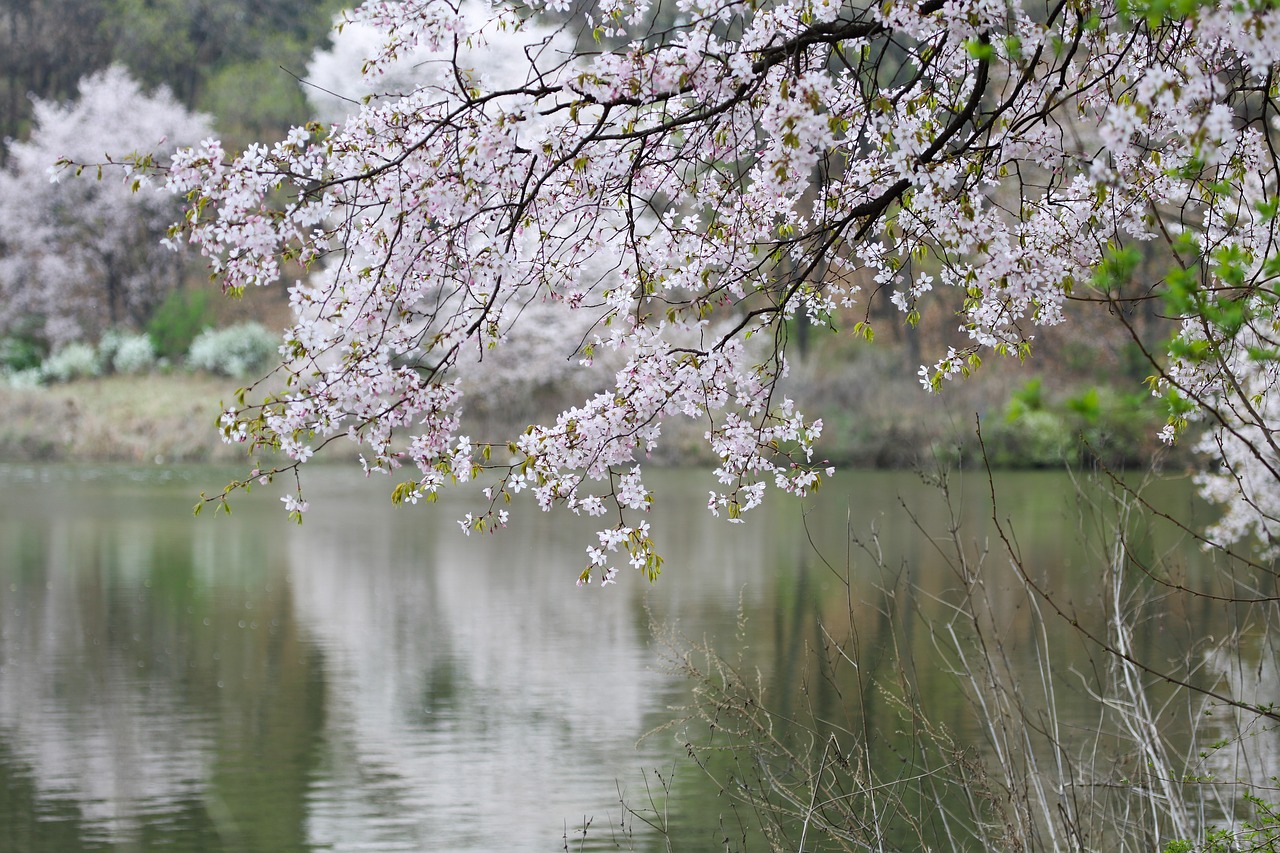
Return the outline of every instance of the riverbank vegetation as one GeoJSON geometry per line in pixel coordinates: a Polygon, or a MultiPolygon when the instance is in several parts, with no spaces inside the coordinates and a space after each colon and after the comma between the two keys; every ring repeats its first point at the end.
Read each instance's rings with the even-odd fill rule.
{"type": "Polygon", "coordinates": [[[0,387],[0,462],[68,461],[73,462],[141,462],[162,464],[240,459],[241,455],[219,441],[214,429],[221,399],[230,399],[235,385],[217,377],[182,373],[156,374],[141,377],[134,375],[78,380],[45,388],[0,387]]]}
{"type": "MultiPolygon", "coordinates": [[[[937,399],[909,386],[910,352],[870,347],[840,363],[818,357],[798,363],[789,392],[827,424],[818,452],[841,467],[918,469],[940,463],[971,466],[982,458],[976,427],[980,420],[990,462],[996,468],[1058,468],[1096,460],[1118,469],[1142,470],[1154,464],[1180,472],[1197,462],[1184,448],[1164,448],[1156,437],[1160,416],[1143,393],[1085,377],[1062,379],[1049,390],[1044,376],[1034,371],[992,372],[937,399]]],[[[165,350],[147,335],[106,335],[99,345],[73,344],[42,361],[14,346],[0,393],[0,461],[192,461],[244,459],[242,449],[223,444],[215,426],[224,404],[271,362],[276,346],[274,335],[263,325],[247,321],[199,332],[176,358],[159,354],[165,350]],[[61,435],[51,434],[46,425],[69,413],[76,413],[61,435]]],[[[522,428],[540,415],[575,403],[570,390],[547,383],[516,383],[515,398],[477,398],[465,416],[478,436],[522,428]]],[[[656,462],[666,465],[711,465],[716,460],[702,448],[699,430],[677,426],[656,462]]]]}

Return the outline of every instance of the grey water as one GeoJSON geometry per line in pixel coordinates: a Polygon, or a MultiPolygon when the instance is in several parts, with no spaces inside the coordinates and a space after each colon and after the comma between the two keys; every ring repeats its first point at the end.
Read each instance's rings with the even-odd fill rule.
{"type": "MultiPolygon", "coordinates": [[[[913,588],[943,597],[955,575],[936,545],[956,516],[972,527],[975,544],[991,538],[986,479],[959,477],[948,508],[916,474],[842,472],[813,500],[774,496],[739,526],[713,520],[703,508],[714,479],[704,472],[658,471],[649,476],[659,504],[652,521],[667,563],[656,584],[624,571],[610,588],[575,586],[594,527],[590,521],[516,504],[510,528],[492,536],[464,536],[455,520],[476,507],[466,491],[429,506],[393,508],[387,480],[367,481],[344,468],[316,468],[303,481],[312,508],[301,527],[288,521],[276,485],[233,500],[231,515],[191,515],[200,490],[216,491],[236,472],[210,468],[0,466],[0,851],[373,851],[726,849],[724,786],[688,760],[684,746],[696,722],[667,726],[689,701],[691,685],[669,662],[653,628],[742,657],[783,702],[821,636],[815,626],[857,623],[865,648],[877,649],[875,605],[851,600],[841,574],[867,557],[849,537],[881,547],[888,568],[909,574],[913,588]]],[[[1003,476],[1003,505],[1015,514],[1022,558],[1083,609],[1099,591],[1072,587],[1073,568],[1085,562],[1071,482],[1061,473],[1003,476]]],[[[1179,480],[1159,487],[1178,506],[1195,503],[1188,483],[1179,480]]],[[[1195,545],[1181,545],[1191,565],[1203,558],[1195,545]]]]}

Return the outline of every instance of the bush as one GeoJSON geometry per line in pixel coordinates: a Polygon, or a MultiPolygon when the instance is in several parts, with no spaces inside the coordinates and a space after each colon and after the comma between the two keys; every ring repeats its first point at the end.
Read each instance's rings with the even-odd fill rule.
{"type": "MultiPolygon", "coordinates": [[[[1002,419],[983,421],[983,436],[989,461],[998,467],[1033,468],[1055,467],[1095,458],[1107,466],[1116,468],[1148,464],[1159,446],[1155,438],[1162,420],[1162,414],[1146,393],[1123,394],[1108,386],[1076,388],[1077,395],[1050,403],[1042,392],[1040,379],[1034,379],[1012,394],[1002,419]]],[[[977,461],[981,459],[980,449],[971,443],[961,449],[961,457],[977,461]]]]}
{"type": "Polygon", "coordinates": [[[35,389],[42,385],[44,378],[40,368],[36,367],[11,371],[5,370],[0,370],[0,377],[10,388],[19,389],[35,389]]]}
{"type": "Polygon", "coordinates": [[[33,338],[19,335],[0,338],[0,370],[11,372],[17,372],[38,368],[43,358],[43,349],[33,338]]]}
{"type": "Polygon", "coordinates": [[[1016,418],[1004,420],[984,426],[984,436],[991,463],[998,467],[1031,468],[1058,467],[1076,461],[1078,454],[1078,438],[1064,417],[1055,412],[1039,409],[1022,411],[1016,418]]]}
{"type": "Polygon", "coordinates": [[[110,374],[114,368],[113,361],[121,343],[126,337],[128,333],[119,329],[113,328],[105,330],[100,338],[97,346],[98,368],[100,374],[110,374]]]}
{"type": "Polygon", "coordinates": [[[146,335],[131,335],[120,338],[112,359],[111,366],[116,373],[125,374],[140,374],[150,372],[156,365],[156,353],[150,337],[146,335]]]}
{"type": "Polygon", "coordinates": [[[192,343],[187,360],[188,367],[231,377],[240,377],[263,371],[270,363],[279,359],[280,337],[259,324],[250,322],[219,329],[210,329],[203,332],[192,343]]]}
{"type": "Polygon", "coordinates": [[[136,335],[120,329],[108,329],[100,338],[97,348],[98,373],[140,374],[149,372],[156,366],[157,358],[151,338],[147,335],[136,335]]]}
{"type": "Polygon", "coordinates": [[[1163,423],[1163,413],[1154,397],[1144,392],[1128,394],[1118,393],[1113,389],[1104,387],[1097,390],[1097,416],[1085,418],[1081,426],[1081,432],[1091,451],[1110,466],[1141,465],[1146,463],[1161,445],[1155,437],[1163,423]]]}
{"type": "Polygon", "coordinates": [[[175,363],[186,355],[197,336],[211,326],[210,296],[208,291],[185,292],[171,291],[164,301],[156,310],[147,324],[147,331],[155,353],[175,363]]]}
{"type": "Polygon", "coordinates": [[[98,355],[93,347],[87,343],[77,342],[69,344],[48,358],[42,368],[42,374],[47,381],[56,382],[68,382],[73,380],[98,376],[100,372],[98,355]]]}

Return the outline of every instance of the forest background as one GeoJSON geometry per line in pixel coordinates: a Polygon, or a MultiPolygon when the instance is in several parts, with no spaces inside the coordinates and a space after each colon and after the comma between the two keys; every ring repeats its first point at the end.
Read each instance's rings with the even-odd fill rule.
{"type": "MultiPolygon", "coordinates": [[[[990,462],[1002,467],[1053,467],[1097,455],[1113,467],[1147,467],[1158,454],[1166,465],[1189,466],[1189,451],[1162,447],[1155,436],[1166,415],[1143,382],[1151,368],[1143,354],[1173,331],[1154,308],[1124,324],[1068,305],[1070,334],[1042,329],[1034,357],[1021,364],[1004,359],[936,396],[914,381],[924,356],[960,339],[957,305],[919,312],[926,319],[911,327],[883,292],[835,323],[837,332],[863,322],[879,334],[874,346],[859,336],[811,330],[798,318],[792,367],[785,391],[826,423],[821,452],[832,461],[854,466],[909,467],[927,461],[968,462],[980,455],[974,418],[980,419],[990,462]]],[[[198,258],[188,256],[132,311],[99,311],[97,323],[79,323],[73,339],[48,333],[51,310],[9,298],[10,311],[0,321],[0,460],[200,461],[239,455],[220,443],[214,425],[221,400],[230,399],[235,387],[268,371],[290,313],[285,288],[249,292],[239,299],[221,299],[198,258]]],[[[282,139],[289,127],[317,119],[316,96],[326,94],[304,82],[317,56],[331,48],[339,0],[0,0],[0,182],[48,184],[43,168],[67,153],[40,147],[36,104],[71,106],[103,89],[81,89],[82,80],[113,67],[125,69],[144,98],[163,98],[166,89],[189,113],[206,115],[209,127],[233,152],[258,140],[282,139]],[[10,153],[26,145],[27,163],[10,153]]],[[[513,378],[520,394],[501,393],[503,404],[487,406],[484,393],[472,395],[468,415],[484,426],[501,427],[551,414],[583,397],[563,368],[577,341],[566,339],[560,349],[552,341],[513,378]]],[[[93,260],[77,267],[77,290],[66,296],[31,267],[12,275],[27,292],[43,292],[46,305],[93,305],[109,285],[103,263],[93,260]]],[[[33,226],[3,215],[6,203],[29,218],[37,207],[23,190],[0,200],[0,278],[5,258],[20,255],[20,232],[33,226]]],[[[666,462],[697,460],[701,441],[692,424],[689,433],[665,444],[666,462]]],[[[72,206],[84,220],[75,226],[94,229],[92,209],[72,206]]],[[[160,242],[164,229],[158,225],[132,240],[160,242]]],[[[51,195],[46,206],[65,218],[67,204],[51,195]]],[[[932,293],[926,299],[956,301],[955,293],[932,293]]],[[[162,252],[141,263],[175,263],[162,252]]]]}

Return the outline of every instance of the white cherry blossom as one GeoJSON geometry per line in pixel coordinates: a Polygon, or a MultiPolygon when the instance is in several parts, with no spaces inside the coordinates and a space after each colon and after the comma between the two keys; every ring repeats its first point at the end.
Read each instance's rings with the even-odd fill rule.
{"type": "MultiPolygon", "coordinates": [[[[1253,319],[1273,319],[1265,263],[1274,253],[1277,162],[1268,142],[1276,106],[1265,93],[1280,54],[1280,12],[1215,1],[1176,21],[1107,2],[1004,3],[993,0],[894,0],[870,5],[832,0],[683,0],[673,27],[648,31],[637,6],[604,1],[588,11],[615,46],[574,50],[549,17],[566,4],[537,0],[518,12],[501,4],[462,12],[443,0],[367,2],[350,19],[373,32],[364,92],[341,92],[357,102],[337,125],[293,131],[283,143],[230,157],[212,140],[177,154],[165,180],[189,205],[172,238],[199,246],[228,289],[274,284],[286,260],[300,259],[318,272],[291,290],[299,321],[285,336],[289,391],[223,420],[227,437],[302,458],[344,436],[360,444],[367,471],[409,471],[395,493],[402,501],[434,496],[445,484],[475,480],[490,506],[463,519],[463,529],[493,529],[497,507],[526,487],[542,510],[560,507],[607,520],[582,577],[612,580],[620,560],[652,575],[661,567],[642,517],[651,499],[641,471],[670,418],[695,419],[718,462],[707,508],[736,522],[763,499],[767,485],[803,496],[831,473],[813,450],[821,430],[776,391],[786,371],[786,321],[801,312],[821,326],[839,311],[862,310],[880,290],[914,323],[929,291],[955,292],[962,307],[955,336],[920,372],[926,389],[972,372],[984,357],[1027,357],[1039,328],[1065,322],[1064,303],[1096,288],[1098,301],[1121,306],[1094,274],[1120,248],[1159,244],[1180,262],[1201,263],[1211,301],[1238,292],[1253,319]],[[553,419],[516,436],[459,437],[464,377],[534,322],[577,331],[561,341],[567,365],[588,365],[608,353],[614,381],[553,419]],[[488,78],[467,61],[469,51],[524,31],[531,39],[488,78]],[[396,76],[398,59],[424,69],[422,78],[396,76]],[[1192,255],[1173,244],[1187,234],[1192,255]]],[[[1273,393],[1267,369],[1249,384],[1263,400],[1250,415],[1227,380],[1258,360],[1211,364],[1175,358],[1159,384],[1224,415],[1218,425],[1256,449],[1269,428],[1273,393]]],[[[1254,349],[1270,347],[1275,329],[1258,330],[1254,349]]],[[[1201,335],[1193,304],[1183,339],[1201,335]]]]}

